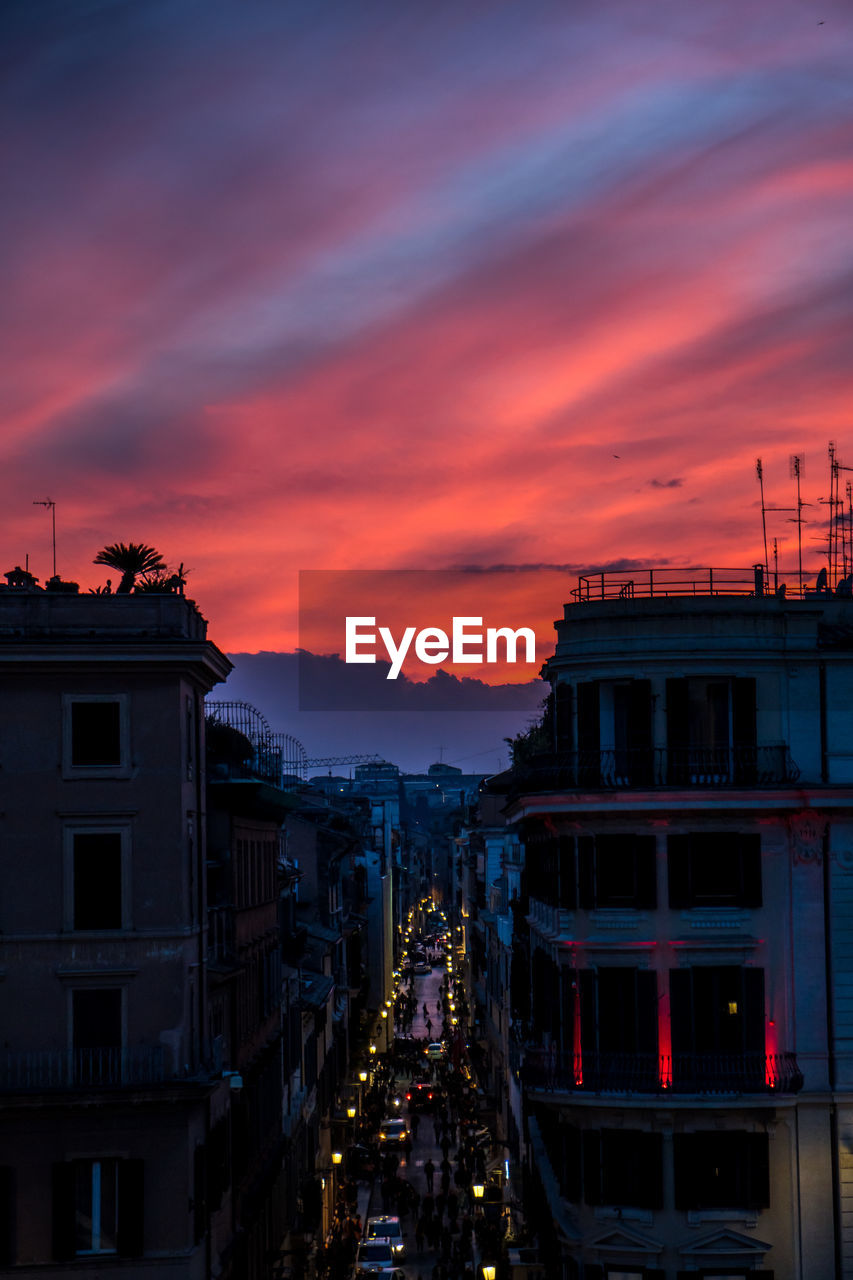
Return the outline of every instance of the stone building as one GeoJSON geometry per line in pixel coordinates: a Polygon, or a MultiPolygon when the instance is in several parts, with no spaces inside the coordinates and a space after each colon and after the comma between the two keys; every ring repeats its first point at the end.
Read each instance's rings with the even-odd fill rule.
{"type": "Polygon", "coordinates": [[[206,1223],[206,1168],[215,1118],[227,1089],[208,1030],[207,921],[205,858],[204,695],[231,670],[225,656],[206,638],[206,623],[191,601],[179,595],[67,595],[25,586],[0,590],[0,1074],[0,1246],[5,1275],[21,1267],[49,1278],[108,1262],[114,1276],[188,1279],[210,1275],[210,1236],[206,1223]]]}
{"type": "Polygon", "coordinates": [[[853,732],[849,712],[853,680],[853,602],[839,593],[764,594],[760,572],[726,580],[723,571],[583,578],[557,626],[556,652],[543,669],[552,691],[546,741],[518,751],[505,810],[525,848],[513,946],[514,963],[529,970],[513,992],[513,1084],[524,1089],[527,1153],[541,1240],[558,1275],[594,1280],[681,1280],[710,1276],[814,1280],[853,1275],[853,1177],[853,732]]]}

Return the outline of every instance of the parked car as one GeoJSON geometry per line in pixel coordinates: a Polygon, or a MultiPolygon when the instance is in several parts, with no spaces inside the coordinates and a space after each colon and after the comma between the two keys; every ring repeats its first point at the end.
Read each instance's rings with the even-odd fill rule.
{"type": "Polygon", "coordinates": [[[364,1241],[358,1246],[355,1263],[355,1273],[370,1273],[393,1268],[394,1262],[392,1246],[389,1239],[376,1238],[368,1241],[364,1241]]]}
{"type": "Polygon", "coordinates": [[[388,1239],[391,1244],[393,1254],[396,1260],[401,1260],[405,1257],[406,1251],[402,1228],[399,1217],[384,1215],[367,1218],[365,1238],[367,1242],[373,1239],[388,1239]]]}
{"type": "Polygon", "coordinates": [[[411,1138],[405,1118],[390,1117],[383,1120],[380,1125],[378,1137],[381,1145],[386,1147],[391,1146],[408,1147],[411,1143],[411,1138]]]}
{"type": "Polygon", "coordinates": [[[418,961],[414,966],[414,972],[416,976],[420,976],[430,974],[432,971],[432,966],[427,961],[423,960],[424,961],[418,961]]]}

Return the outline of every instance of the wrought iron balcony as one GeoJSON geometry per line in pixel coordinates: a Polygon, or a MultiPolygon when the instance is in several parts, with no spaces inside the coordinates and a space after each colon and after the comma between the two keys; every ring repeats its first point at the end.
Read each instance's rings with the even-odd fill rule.
{"type": "Polygon", "coordinates": [[[793,1053],[768,1055],[760,1053],[723,1054],[679,1054],[671,1055],[616,1053],[549,1054],[541,1050],[528,1050],[521,1071],[522,1082],[528,1089],[587,1094],[690,1094],[713,1095],[753,1093],[798,1093],[804,1080],[793,1053]]]}
{"type": "Polygon", "coordinates": [[[750,786],[777,786],[794,784],[801,775],[786,744],[739,747],[642,748],[626,750],[583,750],[565,753],[550,752],[534,755],[514,773],[516,792],[683,787],[710,789],[750,786]]]}
{"type": "Polygon", "coordinates": [[[164,1083],[168,1078],[164,1045],[129,1048],[100,1048],[69,1050],[8,1051],[0,1053],[0,1092],[17,1092],[62,1090],[92,1087],[97,1088],[120,1088],[164,1083]]]}

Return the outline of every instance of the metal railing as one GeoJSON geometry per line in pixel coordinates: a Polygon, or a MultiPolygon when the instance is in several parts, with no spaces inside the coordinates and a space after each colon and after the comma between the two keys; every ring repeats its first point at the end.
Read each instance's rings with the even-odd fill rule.
{"type": "Polygon", "coordinates": [[[165,1047],[161,1045],[127,1048],[97,1048],[69,1050],[0,1051],[0,1092],[36,1091],[85,1087],[111,1088],[164,1083],[167,1079],[165,1047]]]}
{"type": "Polygon", "coordinates": [[[521,1079],[526,1088],[555,1092],[685,1094],[797,1093],[802,1088],[803,1078],[793,1053],[687,1054],[612,1053],[550,1054],[546,1051],[527,1049],[521,1071],[521,1079]]]}
{"type": "Polygon", "coordinates": [[[687,787],[716,788],[793,784],[800,778],[800,772],[786,744],[737,747],[641,748],[628,750],[589,750],[541,753],[533,756],[515,772],[517,790],[548,791],[583,789],[618,789],[656,787],[687,787]]]}
{"type": "Polygon", "coordinates": [[[570,592],[575,603],[606,600],[627,600],[640,598],[697,597],[770,597],[779,596],[789,599],[802,599],[833,594],[851,598],[851,583],[847,578],[825,585],[826,574],[815,573],[813,583],[800,583],[799,572],[783,574],[783,581],[778,574],[766,575],[762,564],[748,567],[729,568],[701,567],[665,567],[609,571],[578,576],[578,586],[570,592]]]}

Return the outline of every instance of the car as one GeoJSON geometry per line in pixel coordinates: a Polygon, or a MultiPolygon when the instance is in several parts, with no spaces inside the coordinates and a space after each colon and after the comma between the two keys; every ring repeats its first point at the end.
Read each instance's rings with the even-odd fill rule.
{"type": "Polygon", "coordinates": [[[396,1145],[402,1147],[408,1146],[411,1142],[411,1137],[405,1119],[397,1117],[388,1117],[381,1122],[378,1135],[380,1144],[387,1147],[396,1145]]]}
{"type": "Polygon", "coordinates": [[[387,1238],[375,1238],[368,1241],[362,1241],[357,1248],[355,1264],[355,1273],[369,1273],[393,1269],[394,1259],[391,1241],[387,1238]]]}
{"type": "Polygon", "coordinates": [[[442,1060],[446,1054],[445,1045],[441,1042],[433,1042],[428,1044],[426,1051],[427,1058],[434,1061],[442,1060]]]}
{"type": "Polygon", "coordinates": [[[436,1104],[441,1098],[442,1092],[439,1087],[425,1081],[413,1081],[405,1096],[410,1112],[423,1111],[430,1111],[434,1109],[436,1104]]]}
{"type": "Polygon", "coordinates": [[[390,1241],[395,1260],[401,1260],[405,1257],[406,1251],[402,1228],[399,1217],[384,1215],[367,1218],[365,1240],[386,1239],[390,1241]]]}
{"type": "Polygon", "coordinates": [[[432,967],[427,961],[419,961],[414,966],[414,972],[416,976],[420,976],[430,974],[432,971],[432,967]]]}

